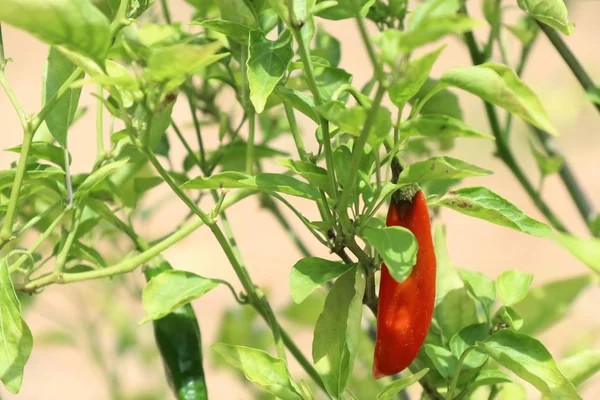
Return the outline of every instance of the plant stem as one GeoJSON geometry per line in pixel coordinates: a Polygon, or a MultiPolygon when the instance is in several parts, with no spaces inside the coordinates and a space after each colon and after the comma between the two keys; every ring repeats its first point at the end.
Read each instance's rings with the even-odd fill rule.
{"type": "MultiPolygon", "coordinates": [[[[27,253],[31,254],[37,250],[53,233],[55,233],[56,228],[61,221],[69,210],[65,208],[62,212],[48,227],[34,242],[28,249],[27,253]]],[[[9,274],[19,269],[22,264],[28,259],[28,255],[22,255],[15,263],[9,266],[9,274]]]]}
{"type": "Polygon", "coordinates": [[[188,101],[192,116],[193,124],[195,130],[199,148],[201,167],[202,171],[206,162],[205,152],[202,138],[201,131],[200,123],[197,116],[196,111],[196,107],[194,106],[192,93],[190,88],[186,87],[185,86],[184,91],[188,101]]]}
{"type": "Polygon", "coordinates": [[[29,122],[27,117],[19,101],[6,78],[3,68],[0,68],[0,83],[12,104],[18,116],[24,131],[29,128],[29,122]]]}
{"type": "Polygon", "coordinates": [[[461,369],[463,364],[465,360],[468,355],[475,347],[474,346],[466,349],[462,354],[456,366],[454,375],[449,388],[446,396],[446,400],[452,400],[454,395],[460,374],[461,369]]]}
{"type": "Polygon", "coordinates": [[[76,68],[72,73],[56,92],[44,105],[39,113],[32,119],[31,124],[31,131],[35,133],[39,127],[43,122],[48,115],[53,109],[64,94],[71,90],[71,84],[77,80],[81,76],[83,72],[80,68],[76,68]]]}
{"type": "MultiPolygon", "coordinates": [[[[546,153],[550,156],[556,156],[563,159],[563,165],[559,173],[561,179],[577,208],[581,216],[585,221],[589,231],[593,233],[590,225],[590,221],[595,214],[594,208],[586,195],[582,189],[577,179],[573,173],[567,160],[553,144],[553,140],[551,136],[542,130],[528,123],[529,128],[533,131],[546,153]]],[[[518,76],[521,76],[525,68],[527,60],[537,37],[522,48],[521,55],[517,68],[514,70],[518,76]]],[[[508,112],[504,135],[508,137],[511,121],[512,114],[508,112]]]]}
{"type": "Polygon", "coordinates": [[[248,175],[253,175],[254,157],[254,147],[255,133],[256,123],[255,118],[256,114],[254,111],[252,105],[248,106],[253,110],[248,110],[248,124],[249,132],[247,142],[246,163],[245,170],[248,175]]]}
{"type": "Polygon", "coordinates": [[[167,0],[161,0],[161,7],[164,19],[167,24],[171,24],[172,22],[170,14],[168,7],[167,0]]]}
{"type": "MultiPolygon", "coordinates": [[[[380,83],[376,94],[359,138],[354,143],[351,162],[345,184],[341,193],[337,206],[337,212],[340,216],[347,215],[346,210],[348,199],[351,192],[349,188],[353,187],[359,167],[363,152],[365,146],[372,126],[375,121],[379,107],[386,90],[384,86],[380,83]]],[[[344,228],[349,230],[349,225],[344,228]]]]}
{"type": "MultiPolygon", "coordinates": [[[[595,88],[596,86],[590,77],[567,45],[556,30],[541,22],[536,20],[538,25],[564,60],[584,90],[587,91],[595,88]]],[[[600,112],[600,104],[593,103],[596,109],[600,112]]]]}
{"type": "MultiPolygon", "coordinates": [[[[103,110],[104,108],[102,102],[98,98],[97,102],[96,121],[96,127],[97,149],[97,159],[102,159],[104,156],[105,150],[104,150],[103,129],[103,110]]],[[[97,85],[97,94],[100,98],[103,97],[103,89],[101,85],[97,85]]]]}
{"type": "MultiPolygon", "coordinates": [[[[19,160],[17,166],[15,177],[12,185],[10,197],[2,229],[0,232],[0,242],[6,242],[12,239],[12,230],[18,204],[18,200],[26,169],[28,156],[34,133],[31,129],[25,128],[24,135],[19,160]]],[[[3,75],[0,71],[0,77],[3,75]]]]}
{"type": "Polygon", "coordinates": [[[261,202],[263,207],[269,210],[291,238],[294,243],[300,252],[304,257],[310,257],[311,253],[295,231],[290,225],[279,208],[279,206],[268,195],[264,195],[261,202]]]}
{"type": "MultiPolygon", "coordinates": [[[[298,51],[304,67],[305,78],[315,100],[317,106],[324,103],[321,97],[315,77],[311,57],[301,34],[295,27],[289,26],[298,45],[298,51]]],[[[337,183],[335,171],[333,163],[333,154],[331,146],[331,139],[329,133],[329,122],[320,116],[320,126],[322,130],[323,146],[324,145],[326,166],[328,172],[329,184],[331,191],[330,195],[334,201],[337,199],[337,183]]],[[[328,208],[328,204],[325,202],[323,207],[328,208]]],[[[332,223],[334,221],[328,221],[332,223]]]]}
{"type": "Polygon", "coordinates": [[[284,101],[284,108],[290,127],[291,132],[299,155],[300,159],[304,161],[308,159],[304,144],[301,133],[298,127],[293,108],[287,101],[284,101]]]}
{"type": "MultiPolygon", "coordinates": [[[[567,228],[564,225],[547,205],[533,186],[521,168],[517,163],[511,150],[503,134],[500,126],[495,108],[491,103],[484,102],[486,113],[494,136],[496,140],[497,154],[503,161],[524,188],[534,203],[554,228],[565,233],[567,228]]],[[[471,31],[464,34],[464,36],[473,64],[478,65],[484,62],[473,35],[471,31]]],[[[460,10],[465,14],[467,14],[464,4],[460,10]]]]}
{"type": "Polygon", "coordinates": [[[67,208],[72,208],[73,204],[73,191],[71,178],[69,153],[67,148],[65,147],[63,150],[65,169],[65,184],[67,192],[67,208]]]}
{"type": "Polygon", "coordinates": [[[77,236],[77,231],[81,222],[82,208],[78,208],[74,210],[72,224],[70,232],[68,234],[64,244],[57,257],[54,267],[54,275],[58,276],[59,280],[65,266],[70,251],[77,236]]]}
{"type": "MultiPolygon", "coordinates": [[[[157,256],[183,239],[205,224],[201,219],[197,219],[184,226],[177,230],[167,237],[154,245],[147,250],[130,258],[125,259],[115,264],[102,269],[77,273],[63,273],[62,278],[59,282],[54,274],[46,274],[28,283],[19,290],[29,292],[54,283],[71,283],[114,276],[130,272],[157,256]]],[[[247,189],[242,189],[227,197],[223,204],[222,209],[226,209],[257,192],[255,190],[247,189]]]]}

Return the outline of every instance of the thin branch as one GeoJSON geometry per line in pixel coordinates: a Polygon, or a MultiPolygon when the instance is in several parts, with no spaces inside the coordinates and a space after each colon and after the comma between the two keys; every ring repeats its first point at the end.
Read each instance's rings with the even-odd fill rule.
{"type": "MultiPolygon", "coordinates": [[[[586,92],[592,89],[596,88],[596,86],[578,60],[556,30],[541,22],[536,20],[538,25],[564,60],[582,87],[586,92]]],[[[600,112],[600,104],[594,103],[595,108],[600,112]]]]}

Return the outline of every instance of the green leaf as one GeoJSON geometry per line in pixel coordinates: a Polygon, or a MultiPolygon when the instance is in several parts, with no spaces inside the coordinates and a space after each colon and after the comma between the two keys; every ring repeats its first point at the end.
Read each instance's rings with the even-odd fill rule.
{"type": "Polygon", "coordinates": [[[285,361],[282,359],[274,357],[261,350],[242,346],[235,346],[222,343],[217,343],[212,346],[212,349],[224,358],[228,363],[242,371],[248,380],[280,399],[285,400],[302,400],[299,387],[292,380],[285,361]]]}
{"type": "MultiPolygon", "coordinates": [[[[474,391],[477,387],[483,386],[499,384],[512,382],[512,377],[500,370],[492,369],[483,369],[475,378],[475,380],[470,383],[469,388],[474,391]]],[[[502,389],[501,393],[505,391],[502,389]]],[[[517,399],[511,399],[514,400],[519,400],[517,399]]],[[[503,388],[506,386],[502,386],[503,388]]]]}
{"type": "MultiPolygon", "coordinates": [[[[326,102],[332,100],[332,96],[341,85],[349,84],[352,80],[353,76],[343,69],[330,67],[315,67],[315,75],[316,85],[323,101],[326,102]]],[[[344,100],[344,96],[340,98],[335,100],[344,100]]]]}
{"type": "Polygon", "coordinates": [[[0,292],[0,317],[1,335],[2,339],[0,342],[0,379],[4,384],[7,390],[14,394],[18,393],[21,387],[23,376],[23,369],[28,360],[32,350],[33,340],[31,332],[28,326],[22,317],[20,305],[8,272],[8,265],[5,257],[0,262],[0,287],[4,288],[0,292]]]}
{"type": "MultiPolygon", "coordinates": [[[[72,88],[62,96],[52,110],[48,115],[45,120],[47,127],[52,135],[63,148],[67,148],[67,132],[74,119],[78,104],[81,91],[81,88],[72,88]]],[[[57,93],[59,89],[76,69],[75,65],[59,51],[55,47],[51,47],[45,66],[43,74],[44,88],[43,92],[44,100],[44,105],[53,96],[57,93]]]]}
{"type": "Polygon", "coordinates": [[[500,392],[500,396],[497,400],[528,400],[528,394],[526,390],[523,385],[518,382],[513,382],[502,385],[502,389],[500,392]]]}
{"type": "Polygon", "coordinates": [[[365,287],[364,273],[362,268],[356,268],[347,272],[336,281],[328,294],[323,311],[319,317],[314,330],[312,355],[315,366],[321,377],[328,393],[334,398],[340,398],[352,374],[355,356],[358,345],[362,312],[362,303],[365,287]]]}
{"type": "Polygon", "coordinates": [[[496,298],[496,286],[493,280],[492,280],[484,274],[480,272],[464,269],[459,269],[458,273],[469,291],[474,297],[480,301],[486,312],[489,317],[491,307],[494,303],[496,298]]]}
{"type": "Polygon", "coordinates": [[[524,325],[521,331],[528,334],[536,334],[546,329],[563,318],[569,310],[569,307],[583,290],[596,281],[595,277],[588,275],[583,275],[567,279],[554,281],[530,290],[526,298],[513,307],[524,319],[524,325]]]}
{"type": "Polygon", "coordinates": [[[399,184],[419,183],[434,180],[460,179],[461,178],[481,176],[492,174],[493,172],[476,166],[457,159],[445,156],[435,157],[408,165],[401,173],[398,179],[399,184]]]}
{"type": "Polygon", "coordinates": [[[269,192],[276,191],[313,200],[316,200],[320,198],[319,192],[315,187],[290,176],[282,174],[268,173],[261,173],[253,177],[249,178],[243,182],[251,185],[259,190],[269,192]]]}
{"type": "Polygon", "coordinates": [[[597,373],[600,369],[600,350],[596,349],[588,349],[567,358],[562,359],[558,363],[559,368],[569,380],[576,386],[580,385],[597,373]]]}
{"type": "Polygon", "coordinates": [[[295,172],[307,180],[311,184],[327,192],[330,192],[328,176],[326,169],[309,162],[286,159],[277,159],[278,163],[295,172]]]}
{"type": "Polygon", "coordinates": [[[249,56],[247,64],[250,93],[250,98],[255,108],[257,113],[263,113],[267,99],[286,72],[288,65],[292,58],[294,53],[292,49],[292,37],[290,31],[286,30],[281,34],[277,40],[273,41],[268,40],[260,30],[254,30],[250,33],[249,56]]]}
{"type": "Polygon", "coordinates": [[[74,199],[80,199],[84,197],[96,186],[101,183],[109,176],[122,167],[126,165],[129,160],[130,159],[126,158],[121,160],[110,163],[103,166],[88,176],[79,186],[74,194],[74,199]]]}
{"type": "Polygon", "coordinates": [[[385,387],[377,396],[377,400],[391,400],[396,394],[412,385],[417,382],[422,378],[429,372],[429,368],[425,368],[420,371],[408,377],[403,378],[395,380],[390,384],[385,387]]]}
{"type": "MultiPolygon", "coordinates": [[[[341,132],[350,134],[356,137],[360,137],[367,119],[367,110],[360,106],[353,106],[347,109],[342,101],[332,101],[316,107],[317,112],[326,119],[339,127],[341,132]]],[[[392,126],[391,114],[389,110],[383,106],[377,109],[377,114],[368,135],[368,142],[375,145],[380,144],[388,137],[392,126]]]]}
{"type": "MultiPolygon", "coordinates": [[[[414,137],[421,136],[441,139],[458,137],[477,138],[489,139],[494,140],[494,137],[471,128],[460,120],[446,115],[440,115],[433,114],[429,115],[424,115],[420,117],[410,119],[401,123],[400,128],[400,133],[402,137],[414,137]]],[[[430,104],[431,100],[425,104],[430,104]]]]}
{"type": "Polygon", "coordinates": [[[334,37],[328,33],[320,26],[317,30],[315,40],[315,48],[311,52],[312,55],[319,56],[329,61],[333,67],[338,67],[341,57],[341,49],[340,42],[334,37]]]}
{"type": "Polygon", "coordinates": [[[570,35],[574,24],[569,22],[567,8],[563,0],[516,0],[520,8],[534,18],[543,23],[557,30],[566,35],[570,35]]]}
{"type": "Polygon", "coordinates": [[[553,238],[579,260],[595,272],[600,273],[600,239],[596,238],[583,238],[565,233],[557,233],[553,238]]]}
{"type": "Polygon", "coordinates": [[[142,303],[146,315],[140,322],[140,324],[159,319],[188,303],[199,298],[217,286],[220,282],[216,280],[205,278],[187,271],[175,270],[166,270],[150,280],[144,288],[142,296],[142,303]]]}
{"type": "Polygon", "coordinates": [[[316,188],[288,175],[268,173],[261,173],[253,177],[239,172],[225,172],[206,178],[199,176],[188,181],[181,186],[184,189],[207,189],[230,188],[254,188],[261,191],[270,192],[274,191],[315,200],[321,197],[316,188]]]}
{"type": "Polygon", "coordinates": [[[368,227],[364,230],[364,238],[369,244],[375,248],[384,261],[392,277],[398,282],[403,282],[410,274],[417,260],[418,244],[412,232],[405,228],[397,226],[393,226],[379,229],[368,227]]]}
{"type": "Polygon", "coordinates": [[[480,322],[477,313],[477,307],[474,299],[469,294],[468,290],[464,287],[451,290],[444,296],[436,307],[434,312],[444,338],[449,340],[464,328],[480,322]]]}
{"type": "Polygon", "coordinates": [[[535,147],[531,141],[529,143],[531,151],[535,159],[539,169],[542,176],[546,176],[554,174],[558,172],[562,169],[564,163],[564,159],[560,156],[550,156],[542,153],[535,147]]]}
{"type": "Polygon", "coordinates": [[[533,279],[533,275],[525,272],[514,270],[508,270],[502,272],[498,277],[496,281],[496,286],[498,295],[503,304],[507,306],[511,306],[520,302],[526,297],[530,286],[533,279]]]}
{"type": "Polygon", "coordinates": [[[546,397],[556,399],[581,399],[575,388],[560,371],[551,355],[541,342],[527,335],[507,330],[502,330],[490,336],[483,342],[478,342],[478,348],[487,354],[497,362],[534,386],[546,397]]]}
{"type": "Polygon", "coordinates": [[[450,351],[443,347],[428,343],[423,346],[423,348],[426,354],[429,358],[439,373],[442,377],[447,379],[453,375],[458,363],[458,359],[450,351]]]}
{"type": "MultiPolygon", "coordinates": [[[[433,237],[437,268],[436,275],[436,307],[448,293],[456,289],[460,289],[465,287],[462,280],[457,271],[454,267],[449,255],[446,243],[446,230],[444,225],[439,224],[435,224],[433,231],[433,237]]],[[[475,305],[474,302],[472,302],[474,309],[475,305]]]]}
{"type": "Polygon", "coordinates": [[[292,301],[283,309],[282,314],[286,319],[296,324],[307,327],[314,328],[320,314],[323,309],[326,297],[324,290],[315,291],[300,304],[298,304],[292,301]]]}
{"type": "Polygon", "coordinates": [[[312,95],[296,90],[280,86],[275,87],[275,93],[282,101],[287,102],[294,108],[310,118],[315,122],[319,122],[319,115],[315,111],[316,106],[312,95]]]}
{"type": "MultiPolygon", "coordinates": [[[[426,81],[433,65],[441,53],[445,48],[444,44],[435,50],[412,60],[406,64],[405,68],[399,78],[389,90],[389,95],[390,99],[396,106],[400,107],[419,92],[420,89],[426,81]]],[[[392,67],[396,66],[397,51],[390,56],[386,56],[385,60],[393,56],[393,59],[388,61],[392,67]]]]}
{"type": "Polygon", "coordinates": [[[550,235],[551,229],[545,224],[531,218],[526,215],[514,205],[490,190],[484,187],[468,187],[449,192],[441,198],[430,204],[441,205],[452,209],[466,215],[485,220],[489,222],[535,236],[543,237],[550,235]]]}
{"type": "Polygon", "coordinates": [[[445,15],[429,18],[417,27],[406,31],[402,31],[391,28],[386,30],[374,38],[384,54],[402,53],[407,54],[422,46],[436,41],[449,34],[458,34],[470,31],[475,28],[481,25],[480,21],[471,18],[463,14],[455,14],[451,15],[445,15]]]}
{"type": "MultiPolygon", "coordinates": [[[[463,116],[458,99],[457,95],[447,89],[439,89],[439,81],[434,79],[428,78],[417,94],[413,98],[410,103],[414,105],[414,100],[421,100],[427,96],[430,99],[423,105],[419,105],[420,109],[420,115],[445,115],[460,121],[463,121],[463,116]],[[430,95],[433,90],[434,94],[430,95]]],[[[427,136],[426,132],[421,134],[427,136]]]]}
{"type": "Polygon", "coordinates": [[[301,303],[316,289],[326,283],[342,275],[355,266],[355,264],[348,264],[341,262],[337,262],[315,257],[306,257],[297,262],[291,270],[290,279],[290,292],[293,299],[296,303],[301,303]]]}
{"type": "Polygon", "coordinates": [[[235,42],[247,45],[249,42],[250,28],[247,26],[236,22],[219,19],[214,19],[191,23],[193,24],[202,26],[210,30],[223,34],[235,42]]]}
{"type": "Polygon", "coordinates": [[[508,306],[501,306],[496,312],[491,321],[492,325],[499,328],[509,328],[515,330],[520,330],[522,327],[524,322],[522,318],[512,307],[508,306]]]}
{"type": "MultiPolygon", "coordinates": [[[[29,153],[29,157],[45,160],[53,163],[64,169],[64,150],[61,148],[50,143],[42,141],[35,141],[31,143],[29,153]]],[[[10,148],[4,150],[16,153],[20,153],[22,145],[10,148]]],[[[71,156],[69,153],[69,164],[72,160],[71,156]]]]}
{"type": "Polygon", "coordinates": [[[154,81],[166,83],[165,90],[171,90],[179,86],[190,76],[198,72],[203,68],[219,60],[227,55],[227,53],[215,54],[221,49],[222,44],[218,42],[214,42],[205,45],[179,44],[158,48],[153,51],[148,59],[147,76],[154,81]]]}
{"type": "Polygon", "coordinates": [[[522,82],[513,70],[504,65],[492,63],[486,63],[471,67],[457,67],[449,70],[443,74],[440,81],[442,85],[458,87],[475,95],[486,101],[495,104],[520,117],[550,134],[559,135],[557,131],[550,121],[546,112],[534,92],[522,82]]]}
{"type": "Polygon", "coordinates": [[[365,17],[369,8],[376,2],[373,0],[337,0],[337,5],[323,10],[317,13],[318,16],[325,19],[334,20],[339,20],[351,18],[359,16],[365,17]]]}
{"type": "Polygon", "coordinates": [[[528,16],[524,16],[526,17],[521,18],[513,25],[505,25],[506,29],[512,33],[519,40],[523,46],[529,45],[536,36],[539,29],[537,24],[534,19],[528,16]]]}
{"type": "MultiPolygon", "coordinates": [[[[475,345],[477,341],[484,341],[488,336],[488,331],[489,327],[487,323],[483,323],[481,324],[474,324],[466,327],[452,337],[449,344],[452,354],[456,357],[457,361],[467,349],[475,345]]],[[[474,349],[469,352],[463,363],[463,368],[471,369],[478,368],[484,364],[489,357],[478,350],[474,349]]]]}
{"type": "Polygon", "coordinates": [[[62,45],[69,49],[102,63],[106,56],[110,43],[110,35],[109,22],[102,12],[92,5],[89,0],[3,0],[0,9],[0,21],[24,30],[41,40],[51,45],[62,45]]]}

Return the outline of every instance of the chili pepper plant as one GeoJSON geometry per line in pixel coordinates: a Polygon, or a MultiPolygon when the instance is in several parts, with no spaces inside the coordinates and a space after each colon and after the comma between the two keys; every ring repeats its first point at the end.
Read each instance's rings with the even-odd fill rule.
{"type": "MultiPolygon", "coordinates": [[[[164,379],[142,398],[224,399],[208,371],[225,366],[246,386],[247,398],[314,399],[582,399],[582,386],[600,369],[600,350],[584,344],[567,356],[552,354],[536,336],[564,318],[578,295],[596,285],[600,265],[600,221],[589,198],[553,138],[563,133],[539,97],[522,77],[537,41],[549,41],[556,51],[555,61],[567,65],[590,104],[600,111],[600,92],[564,39],[576,30],[563,0],[322,0],[188,0],[186,16],[172,13],[177,2],[138,0],[0,0],[0,103],[11,103],[15,113],[1,115],[1,121],[19,119],[22,131],[2,131],[14,143],[15,163],[1,163],[0,180],[0,381],[9,393],[33,386],[26,369],[33,348],[46,342],[29,330],[27,310],[44,301],[48,288],[101,279],[104,290],[79,292],[76,304],[100,309],[100,322],[118,336],[116,349],[108,350],[98,342],[98,321],[59,324],[67,336],[82,328],[92,344],[75,348],[91,357],[105,373],[110,399],[135,398],[124,390],[118,363],[110,363],[106,352],[137,354],[138,361],[163,359],[164,379]],[[446,244],[445,216],[458,213],[565,248],[581,266],[581,272],[561,280],[537,283],[524,265],[510,265],[495,277],[453,265],[446,244]],[[289,270],[289,306],[273,307],[268,288],[253,279],[256,265],[247,264],[228,214],[242,203],[259,200],[262,218],[275,218],[298,251],[295,264],[278,265],[265,255],[267,268],[289,270]],[[11,71],[21,68],[19,58],[10,58],[18,43],[2,34],[8,26],[32,36],[48,47],[41,79],[43,90],[40,110],[25,110],[11,80],[11,71]],[[231,278],[223,281],[199,246],[193,259],[204,266],[202,275],[165,254],[196,230],[208,232],[231,267],[231,278]],[[477,182],[494,171],[473,164],[476,153],[492,148],[487,157],[500,160],[525,196],[516,205],[514,189],[493,191],[477,182]],[[221,317],[216,340],[200,340],[209,303],[196,300],[220,286],[236,304],[221,317]],[[582,221],[564,220],[542,185],[547,176],[562,185],[582,221]],[[68,140],[84,136],[97,155],[87,172],[71,172],[71,161],[82,160],[68,140]],[[476,128],[464,117],[458,95],[480,99],[488,124],[476,128]],[[432,74],[436,62],[446,54],[448,42],[467,51],[471,61],[432,74]],[[156,210],[172,208],[177,225],[154,237],[139,226],[152,226],[156,210]],[[340,60],[360,47],[368,70],[366,81],[357,81],[340,60]],[[116,299],[119,293],[134,301],[144,318],[134,320],[116,299]],[[329,28],[342,23],[358,40],[338,40],[329,28]],[[96,130],[78,130],[78,118],[96,119],[96,130]],[[139,331],[154,325],[155,343],[139,339],[139,331]],[[312,346],[297,341],[301,330],[312,330],[312,346]],[[528,137],[529,149],[516,148],[516,136],[528,137]],[[450,150],[463,148],[464,160],[449,156],[450,150]],[[534,205],[537,219],[518,208],[534,205]],[[160,189],[169,199],[147,200],[160,189]],[[185,157],[175,157],[172,147],[185,149],[185,157]],[[109,299],[94,303],[99,292],[109,299]]],[[[253,228],[257,236],[277,235],[259,225],[253,228]]],[[[510,250],[498,239],[494,257],[510,250]]]]}

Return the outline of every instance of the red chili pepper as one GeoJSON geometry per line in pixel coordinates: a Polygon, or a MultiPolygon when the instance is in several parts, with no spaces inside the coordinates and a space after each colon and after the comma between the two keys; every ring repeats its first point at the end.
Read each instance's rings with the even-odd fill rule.
{"type": "Polygon", "coordinates": [[[416,262],[409,277],[402,284],[395,281],[384,264],[382,265],[378,307],[377,330],[373,370],[373,375],[376,379],[398,373],[408,367],[416,357],[427,335],[431,322],[435,300],[436,272],[436,261],[430,226],[429,214],[424,194],[419,190],[411,200],[392,200],[387,217],[387,226],[403,226],[413,233],[419,245],[416,262]]]}

